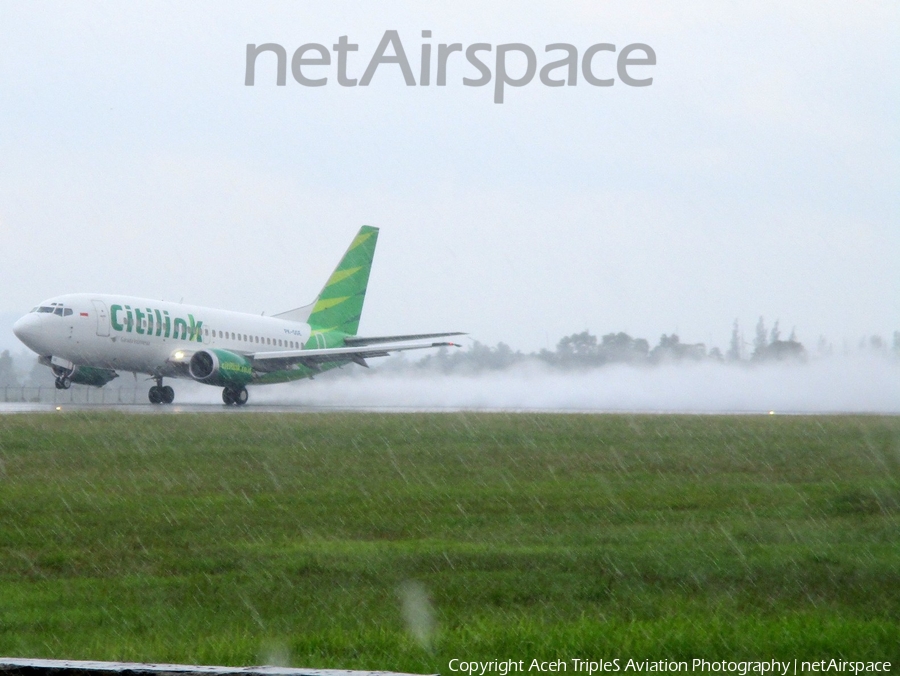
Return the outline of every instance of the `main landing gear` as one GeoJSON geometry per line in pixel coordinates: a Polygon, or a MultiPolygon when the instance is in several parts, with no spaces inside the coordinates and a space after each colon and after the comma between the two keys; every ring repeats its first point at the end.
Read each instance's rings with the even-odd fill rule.
{"type": "Polygon", "coordinates": [[[157,385],[151,387],[148,394],[149,400],[151,404],[172,404],[175,396],[173,388],[169,386],[162,386],[162,377],[156,379],[157,381],[157,385]]]}
{"type": "Polygon", "coordinates": [[[225,387],[222,394],[223,402],[227,405],[235,405],[242,406],[247,403],[249,396],[245,387],[242,386],[238,387],[225,387]]]}

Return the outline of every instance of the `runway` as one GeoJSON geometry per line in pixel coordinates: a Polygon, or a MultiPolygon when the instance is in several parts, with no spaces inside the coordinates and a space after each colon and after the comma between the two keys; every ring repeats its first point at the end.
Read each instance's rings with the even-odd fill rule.
{"type": "Polygon", "coordinates": [[[267,403],[257,405],[249,404],[241,407],[216,404],[193,403],[165,405],[139,404],[89,404],[67,403],[62,404],[42,403],[0,403],[0,415],[39,413],[82,412],[113,411],[138,415],[217,414],[263,413],[305,413],[328,412],[445,412],[468,410],[463,407],[427,407],[388,406],[318,405],[278,404],[267,403]]]}
{"type": "Polygon", "coordinates": [[[131,414],[170,414],[203,413],[258,412],[307,412],[315,409],[297,406],[273,406],[269,405],[246,407],[230,407],[223,404],[175,404],[166,406],[146,404],[88,404],[66,403],[61,404],[43,403],[0,403],[0,415],[36,413],[53,413],[78,411],[82,412],[97,411],[114,411],[131,414]]]}
{"type": "MultiPolygon", "coordinates": [[[[540,413],[571,414],[672,414],[697,415],[695,411],[644,411],[619,409],[557,408],[443,406],[415,406],[393,405],[380,406],[323,404],[319,405],[277,404],[268,403],[255,405],[250,404],[240,407],[221,404],[202,404],[198,403],[163,405],[139,404],[53,404],[31,403],[0,403],[0,415],[27,414],[40,413],[47,414],[110,411],[136,415],[221,414],[285,413],[296,414],[362,412],[377,413],[453,413],[458,412],[535,414],[540,413]]],[[[763,414],[765,411],[708,411],[700,414],[763,414]]]]}
{"type": "Polygon", "coordinates": [[[221,404],[185,404],[161,405],[141,404],[66,404],[0,403],[0,415],[85,413],[94,412],[115,412],[131,415],[209,415],[213,414],[232,415],[277,414],[368,413],[397,414],[412,413],[491,413],[496,414],[621,415],[718,416],[748,416],[763,415],[796,416],[811,415],[824,416],[859,415],[896,416],[900,413],[876,411],[847,411],[761,410],[678,410],[560,408],[433,406],[376,406],[344,405],[250,404],[240,407],[221,404]]]}

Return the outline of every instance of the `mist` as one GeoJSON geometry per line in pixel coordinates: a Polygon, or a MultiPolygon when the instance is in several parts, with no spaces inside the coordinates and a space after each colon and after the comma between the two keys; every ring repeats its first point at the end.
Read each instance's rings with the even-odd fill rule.
{"type": "MultiPolygon", "coordinates": [[[[381,410],[478,410],[670,413],[900,413],[900,362],[877,355],[827,357],[808,363],[733,365],[704,362],[646,366],[613,365],[582,372],[561,372],[531,361],[506,370],[467,375],[428,372],[350,369],[334,374],[326,374],[311,381],[251,389],[251,405],[296,405],[313,408],[367,408],[381,410]]],[[[189,392],[179,383],[178,403],[218,403],[219,389],[192,387],[189,392]]]]}

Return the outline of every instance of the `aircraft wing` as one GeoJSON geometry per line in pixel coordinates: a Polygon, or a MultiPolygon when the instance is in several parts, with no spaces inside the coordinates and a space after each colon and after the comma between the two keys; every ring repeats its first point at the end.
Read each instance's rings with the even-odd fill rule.
{"type": "MultiPolygon", "coordinates": [[[[369,347],[365,345],[331,348],[291,350],[270,352],[262,352],[246,356],[251,360],[253,369],[266,372],[290,369],[293,366],[298,364],[317,370],[320,363],[354,362],[367,367],[365,359],[371,357],[383,357],[395,352],[450,346],[461,347],[453,342],[433,342],[435,343],[404,345],[388,345],[381,347],[369,347]]],[[[456,334],[437,334],[441,335],[458,335],[456,334]]]]}

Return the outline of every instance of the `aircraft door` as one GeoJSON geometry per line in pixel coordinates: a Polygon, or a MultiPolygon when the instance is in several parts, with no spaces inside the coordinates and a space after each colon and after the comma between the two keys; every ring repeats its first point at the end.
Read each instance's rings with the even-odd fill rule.
{"type": "Polygon", "coordinates": [[[109,316],[106,305],[103,301],[97,300],[92,300],[97,316],[97,336],[110,336],[110,327],[109,316]]]}

